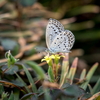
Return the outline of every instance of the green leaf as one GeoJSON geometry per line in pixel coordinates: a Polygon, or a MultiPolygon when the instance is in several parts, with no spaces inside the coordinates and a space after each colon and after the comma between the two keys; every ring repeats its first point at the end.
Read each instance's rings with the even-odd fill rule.
{"type": "Polygon", "coordinates": [[[0,95],[4,92],[4,88],[2,84],[0,84],[0,95]]]}
{"type": "Polygon", "coordinates": [[[16,79],[11,81],[12,83],[18,86],[23,87],[26,85],[24,84],[17,78],[16,79]]]}
{"type": "Polygon", "coordinates": [[[44,93],[43,86],[40,86],[38,89],[39,96],[40,95],[44,93]]]}
{"type": "Polygon", "coordinates": [[[52,100],[50,94],[50,93],[48,88],[43,88],[44,92],[44,96],[45,100],[52,100]]]}
{"type": "Polygon", "coordinates": [[[11,50],[14,55],[16,55],[19,51],[19,46],[17,42],[13,40],[9,39],[2,39],[1,42],[2,47],[3,45],[4,50],[9,51],[7,50],[11,50]]]}
{"type": "Polygon", "coordinates": [[[86,93],[82,96],[81,100],[86,100],[92,96],[90,93],[86,93]]]}
{"type": "Polygon", "coordinates": [[[93,94],[94,94],[98,92],[99,92],[100,88],[100,77],[93,88],[92,93],[93,94]]]}
{"type": "Polygon", "coordinates": [[[9,93],[4,91],[1,95],[1,100],[8,100],[9,93]]]}
{"type": "Polygon", "coordinates": [[[59,89],[53,89],[51,93],[52,95],[53,100],[77,100],[76,96],[75,96],[67,91],[59,89]]]}
{"type": "Polygon", "coordinates": [[[36,53],[36,50],[33,48],[29,50],[24,52],[25,57],[26,56],[30,56],[36,53]]]}
{"type": "Polygon", "coordinates": [[[80,80],[83,80],[85,78],[86,74],[86,69],[83,69],[81,75],[80,76],[80,80]]]}
{"type": "Polygon", "coordinates": [[[5,71],[3,72],[10,75],[16,74],[13,72],[18,72],[19,70],[18,71],[18,66],[12,65],[12,67],[11,65],[9,69],[8,66],[4,66],[1,68],[5,71]]]}
{"type": "Polygon", "coordinates": [[[7,81],[1,80],[0,79],[0,83],[2,83],[2,84],[10,86],[15,87],[24,92],[20,87],[15,84],[12,83],[7,81]]]}
{"type": "Polygon", "coordinates": [[[68,62],[69,54],[68,53],[65,53],[64,57],[65,56],[63,60],[61,72],[60,85],[61,88],[64,83],[66,79],[67,74],[68,76],[69,64],[69,60],[68,62]]]}
{"type": "Polygon", "coordinates": [[[73,62],[68,75],[67,78],[71,80],[72,83],[73,81],[73,79],[75,75],[77,67],[78,59],[79,58],[75,58],[73,62]]]}
{"type": "Polygon", "coordinates": [[[69,86],[71,85],[69,83],[65,83],[64,85],[63,83],[62,89],[65,89],[69,86]]]}
{"type": "Polygon", "coordinates": [[[15,73],[18,78],[22,83],[23,85],[24,83],[24,86],[28,93],[30,92],[30,91],[27,86],[26,84],[20,76],[16,73],[15,73]]]}
{"type": "Polygon", "coordinates": [[[37,88],[36,88],[35,84],[31,75],[25,66],[22,65],[24,69],[26,74],[31,86],[32,86],[32,88],[33,92],[37,92],[37,88]]]}
{"type": "Polygon", "coordinates": [[[20,90],[19,90],[15,88],[14,91],[13,95],[14,93],[14,100],[19,100],[20,90]]]}
{"type": "Polygon", "coordinates": [[[95,63],[91,68],[88,73],[86,77],[86,82],[84,82],[81,86],[85,91],[87,87],[89,82],[90,82],[90,80],[92,77],[94,73],[98,66],[98,63],[95,63]]]}
{"type": "Polygon", "coordinates": [[[8,67],[10,67],[10,66],[15,64],[18,60],[19,59],[14,58],[10,52],[10,50],[5,53],[5,57],[7,58],[8,67]]]}
{"type": "Polygon", "coordinates": [[[14,96],[13,91],[8,99],[9,100],[14,100],[14,96]]]}
{"type": "Polygon", "coordinates": [[[49,78],[50,82],[54,82],[55,78],[54,79],[54,74],[51,66],[49,66],[48,73],[49,78]]]}
{"type": "Polygon", "coordinates": [[[37,66],[39,65],[34,62],[30,61],[26,61],[26,65],[27,63],[36,73],[39,79],[44,79],[45,78],[45,74],[43,70],[40,66],[37,66]]]}
{"type": "Polygon", "coordinates": [[[35,94],[33,93],[27,93],[29,94],[25,94],[20,100],[28,100],[26,99],[30,100],[28,99],[30,98],[35,94]]]}
{"type": "Polygon", "coordinates": [[[76,85],[68,85],[70,86],[66,86],[68,87],[64,89],[66,93],[67,92],[69,94],[70,94],[76,97],[77,98],[85,94],[85,91],[76,85]]]}
{"type": "Polygon", "coordinates": [[[90,84],[88,84],[89,89],[91,94],[92,94],[92,88],[90,84]]]}

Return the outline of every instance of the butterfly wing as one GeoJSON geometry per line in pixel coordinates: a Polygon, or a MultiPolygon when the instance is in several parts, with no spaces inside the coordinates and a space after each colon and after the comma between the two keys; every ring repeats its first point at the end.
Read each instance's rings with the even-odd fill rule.
{"type": "Polygon", "coordinates": [[[50,50],[50,46],[57,35],[59,35],[63,30],[64,32],[64,28],[62,24],[58,21],[54,19],[50,18],[49,22],[46,29],[46,43],[49,50],[50,50]]]}
{"type": "Polygon", "coordinates": [[[50,46],[50,48],[54,53],[61,52],[70,52],[71,47],[72,48],[75,41],[75,38],[72,32],[68,30],[66,30],[57,35],[50,46]]]}

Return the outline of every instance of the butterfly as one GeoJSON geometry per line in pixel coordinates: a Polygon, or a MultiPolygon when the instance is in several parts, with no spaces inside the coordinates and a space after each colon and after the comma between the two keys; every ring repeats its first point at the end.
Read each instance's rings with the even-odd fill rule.
{"type": "Polygon", "coordinates": [[[71,47],[72,48],[75,41],[75,38],[72,32],[68,30],[64,30],[64,28],[62,24],[58,21],[55,19],[50,18],[48,24],[46,28],[46,42],[48,49],[50,52],[51,53],[66,53],[70,52],[71,47]]]}

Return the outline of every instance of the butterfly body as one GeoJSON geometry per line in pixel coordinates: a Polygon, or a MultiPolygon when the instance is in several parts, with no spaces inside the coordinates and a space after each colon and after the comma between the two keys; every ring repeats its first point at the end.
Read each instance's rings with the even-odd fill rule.
{"type": "Polygon", "coordinates": [[[75,38],[72,32],[68,30],[64,30],[64,28],[62,24],[58,21],[54,19],[50,19],[46,29],[46,43],[48,48],[51,53],[55,53],[62,52],[60,53],[68,52],[66,53],[70,52],[70,50],[72,47],[74,43],[75,39],[75,38]]]}

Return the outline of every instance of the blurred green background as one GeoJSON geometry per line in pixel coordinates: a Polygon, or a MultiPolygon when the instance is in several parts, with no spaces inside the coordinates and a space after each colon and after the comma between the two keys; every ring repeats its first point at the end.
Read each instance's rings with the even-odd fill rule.
{"type": "MultiPolygon", "coordinates": [[[[79,72],[84,68],[89,69],[91,65],[92,65],[96,62],[100,62],[100,9],[99,4],[100,6],[99,0],[0,0],[0,61],[1,63],[6,62],[4,55],[6,51],[11,50],[11,52],[15,57],[20,59],[21,60],[30,60],[38,62],[36,63],[41,63],[41,61],[40,61],[43,57],[45,52],[44,51],[45,46],[46,48],[45,38],[46,26],[50,17],[58,20],[64,25],[65,29],[72,31],[75,36],[75,43],[70,54],[70,58],[72,59],[77,56],[79,57],[78,69],[77,73],[81,73],[79,72]]],[[[97,75],[98,77],[100,72],[100,68],[99,67],[97,71],[97,75]]],[[[94,80],[96,79],[95,77],[94,80]]]]}

